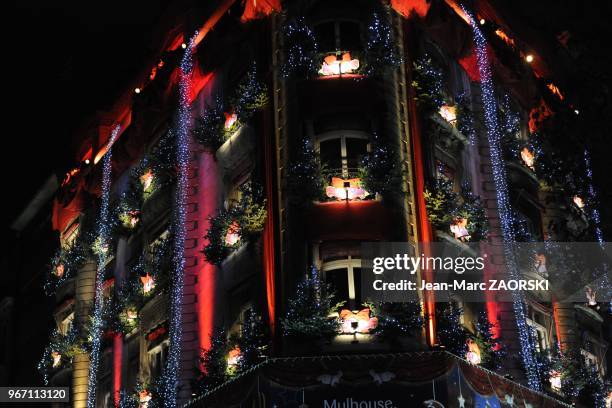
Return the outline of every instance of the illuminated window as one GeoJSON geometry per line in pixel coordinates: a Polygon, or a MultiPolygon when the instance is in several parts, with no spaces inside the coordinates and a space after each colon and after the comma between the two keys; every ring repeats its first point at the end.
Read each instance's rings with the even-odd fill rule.
{"type": "Polygon", "coordinates": [[[361,304],[361,260],[349,256],[344,259],[330,261],[323,263],[321,270],[324,275],[326,283],[330,284],[335,292],[337,301],[346,301],[344,307],[351,309],[359,308],[361,304]]]}

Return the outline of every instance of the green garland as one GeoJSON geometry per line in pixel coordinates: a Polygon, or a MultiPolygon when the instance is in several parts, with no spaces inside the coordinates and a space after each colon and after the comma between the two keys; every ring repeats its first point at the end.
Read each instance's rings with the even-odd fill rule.
{"type": "Polygon", "coordinates": [[[236,90],[227,103],[220,97],[216,97],[214,105],[205,108],[202,116],[198,117],[192,130],[192,134],[197,141],[207,150],[214,153],[233,133],[239,129],[242,124],[248,123],[256,112],[264,108],[269,102],[267,86],[258,80],[256,66],[254,63],[252,67],[238,85],[236,90]],[[236,114],[237,118],[230,128],[225,127],[227,110],[231,114],[236,114]]]}
{"type": "Polygon", "coordinates": [[[231,373],[228,371],[227,356],[231,348],[225,329],[217,328],[211,338],[211,343],[209,349],[202,351],[198,360],[196,367],[196,375],[192,383],[192,391],[200,395],[204,394],[227,381],[231,377],[231,373]]]}
{"type": "Polygon", "coordinates": [[[394,150],[388,147],[385,143],[381,143],[380,137],[374,132],[371,140],[372,146],[371,151],[366,154],[362,159],[360,171],[360,176],[364,184],[365,190],[371,194],[379,194],[386,196],[400,191],[400,183],[402,174],[402,170],[397,156],[394,150]]]}
{"type": "Polygon", "coordinates": [[[471,241],[478,241],[486,239],[488,231],[488,222],[483,208],[479,198],[469,191],[467,187],[463,189],[463,193],[459,194],[453,191],[452,182],[442,177],[438,177],[433,188],[427,189],[424,193],[426,204],[426,209],[429,220],[434,228],[447,232],[449,231],[451,223],[458,218],[464,218],[468,219],[467,229],[471,236],[471,241]]]}
{"type": "Polygon", "coordinates": [[[397,67],[402,63],[402,59],[397,50],[393,28],[389,23],[388,19],[382,14],[383,13],[373,12],[371,21],[368,25],[366,34],[367,42],[365,50],[365,58],[367,65],[365,69],[366,75],[370,76],[381,75],[397,67]]]}
{"type": "Polygon", "coordinates": [[[244,313],[244,320],[241,326],[240,335],[232,341],[240,350],[240,355],[238,362],[237,373],[243,372],[260,363],[268,356],[270,344],[270,340],[267,328],[259,314],[250,309],[244,313]]]}
{"type": "Polygon", "coordinates": [[[424,321],[421,315],[421,305],[417,302],[378,302],[367,304],[371,311],[373,316],[378,317],[378,325],[371,333],[382,339],[393,342],[398,340],[401,336],[410,336],[414,335],[415,331],[422,329],[424,321]]]}
{"type": "Polygon", "coordinates": [[[415,100],[419,109],[423,111],[428,116],[438,111],[440,107],[444,104],[445,98],[443,90],[444,84],[444,77],[442,72],[432,61],[427,54],[413,63],[413,77],[412,86],[415,91],[415,100]]]}
{"type": "Polygon", "coordinates": [[[205,237],[206,245],[202,251],[207,261],[217,265],[221,264],[233,250],[237,249],[243,242],[253,242],[263,230],[267,216],[266,203],[261,186],[251,182],[247,182],[240,187],[241,197],[239,201],[231,205],[229,209],[222,209],[215,215],[209,218],[210,226],[205,237]],[[238,235],[239,239],[233,243],[228,243],[226,239],[229,232],[238,235]]]}
{"type": "Polygon", "coordinates": [[[79,354],[87,353],[87,342],[80,334],[78,329],[74,324],[65,335],[61,333],[56,329],[53,330],[50,336],[49,344],[45,348],[42,356],[37,366],[39,372],[43,378],[44,383],[48,385],[49,374],[54,370],[65,366],[71,364],[73,357],[79,354]],[[59,357],[59,363],[54,367],[53,353],[58,353],[59,357]]]}
{"type": "Polygon", "coordinates": [[[325,188],[327,183],[325,167],[321,164],[319,156],[313,147],[311,141],[307,138],[303,138],[295,156],[288,167],[287,186],[289,194],[290,200],[295,203],[301,205],[305,205],[313,201],[325,199],[325,188]]]}

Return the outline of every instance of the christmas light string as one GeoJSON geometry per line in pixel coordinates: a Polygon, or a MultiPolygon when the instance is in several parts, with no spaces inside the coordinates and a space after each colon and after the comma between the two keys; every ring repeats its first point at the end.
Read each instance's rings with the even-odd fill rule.
{"type": "Polygon", "coordinates": [[[106,146],[107,151],[103,159],[103,170],[101,190],[101,204],[96,226],[97,230],[97,237],[102,248],[106,248],[106,250],[97,251],[97,270],[96,274],[94,308],[92,319],[90,363],[88,379],[87,400],[87,408],[93,408],[96,406],[96,390],[97,374],[101,344],[101,332],[104,322],[104,302],[103,293],[104,273],[109,251],[108,244],[111,234],[112,227],[109,222],[109,203],[111,182],[112,164],[112,147],[120,131],[121,127],[117,124],[113,129],[106,146]]]}
{"type": "MultiPolygon", "coordinates": [[[[495,95],[490,62],[487,53],[487,41],[476,23],[475,17],[462,5],[463,11],[470,16],[470,24],[473,30],[474,42],[479,70],[486,129],[490,150],[491,161],[504,245],[506,264],[511,279],[519,279],[519,270],[514,257],[514,250],[516,235],[513,225],[513,215],[509,197],[505,165],[502,153],[500,127],[498,121],[498,110],[495,95]]],[[[540,392],[541,388],[535,356],[535,347],[531,331],[526,321],[526,311],[522,293],[514,291],[512,295],[514,312],[518,330],[521,349],[521,355],[525,368],[528,385],[533,389],[540,392]]]]}
{"type": "Polygon", "coordinates": [[[193,53],[197,31],[191,38],[183,56],[180,67],[179,100],[176,135],[176,151],[177,181],[173,219],[174,244],[173,257],[173,270],[174,274],[171,287],[168,359],[164,369],[161,387],[163,407],[177,407],[177,400],[178,374],[179,374],[182,331],[182,304],[185,260],[184,259],[184,251],[186,230],[185,226],[186,216],[187,175],[189,167],[189,149],[191,120],[190,99],[192,85],[193,53]]]}
{"type": "Polygon", "coordinates": [[[604,239],[600,223],[600,217],[599,210],[595,207],[596,199],[597,195],[593,183],[593,174],[591,165],[590,154],[586,148],[584,151],[584,158],[586,170],[586,174],[588,182],[588,190],[589,200],[591,204],[591,218],[594,223],[595,231],[595,235],[597,240],[600,245],[604,243],[604,239]]]}

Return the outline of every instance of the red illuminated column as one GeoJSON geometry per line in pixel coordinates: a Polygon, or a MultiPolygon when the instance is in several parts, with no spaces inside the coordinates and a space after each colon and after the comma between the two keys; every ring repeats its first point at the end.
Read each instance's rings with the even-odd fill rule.
{"type": "Polygon", "coordinates": [[[199,170],[197,186],[194,186],[199,206],[196,233],[202,243],[198,246],[197,265],[198,284],[197,288],[198,298],[198,336],[200,349],[208,349],[210,345],[210,339],[215,324],[214,320],[216,281],[216,266],[205,261],[203,255],[199,252],[208,242],[203,238],[209,228],[209,217],[214,215],[218,206],[219,191],[217,162],[215,160],[214,155],[208,152],[198,152],[198,164],[199,170]]]}

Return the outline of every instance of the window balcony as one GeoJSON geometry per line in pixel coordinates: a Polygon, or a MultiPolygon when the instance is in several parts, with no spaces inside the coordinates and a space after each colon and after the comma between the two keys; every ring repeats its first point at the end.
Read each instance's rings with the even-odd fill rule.
{"type": "Polygon", "coordinates": [[[317,221],[308,223],[308,232],[311,238],[322,240],[383,240],[388,239],[392,226],[390,209],[386,208],[381,201],[373,200],[361,200],[351,201],[341,200],[343,201],[321,202],[316,203],[310,208],[308,219],[317,221]]]}

